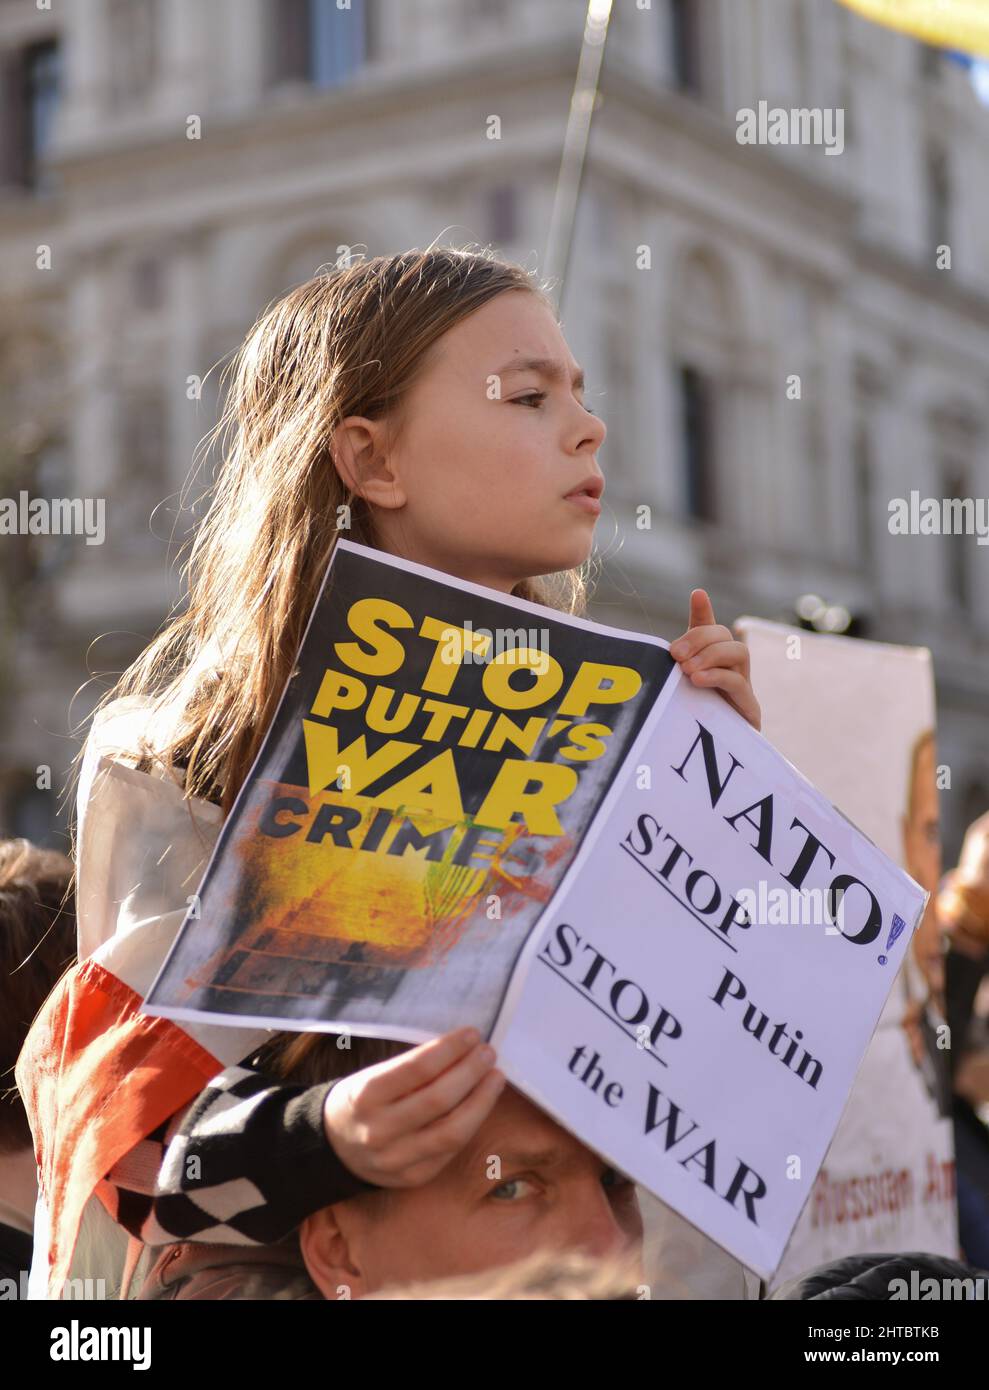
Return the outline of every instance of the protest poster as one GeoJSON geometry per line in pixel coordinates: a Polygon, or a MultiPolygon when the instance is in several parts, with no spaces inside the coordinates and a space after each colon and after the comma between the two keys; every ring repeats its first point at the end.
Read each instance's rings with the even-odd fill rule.
{"type": "MultiPolygon", "coordinates": [[[[897,863],[933,895],[941,872],[937,806],[934,678],[929,650],[808,632],[745,616],[735,629],[751,649],[752,679],[760,699],[765,735],[897,863]]],[[[923,1051],[912,1045],[903,1024],[909,1007],[928,993],[918,959],[934,913],[933,896],[904,958],[855,1082],[847,1106],[775,1279],[779,1283],[821,1263],[855,1253],[918,1250],[958,1257],[952,1128],[946,1114],[947,1052],[938,1047],[938,1026],[924,1028],[923,1051]]]]}
{"type": "Polygon", "coordinates": [[[348,542],[340,541],[272,727],[224,826],[180,934],[144,1005],[150,1014],[272,1027],[351,1032],[415,1041],[470,1022],[492,1037],[508,1079],[580,1138],[760,1276],[770,1278],[806,1199],[925,901],[925,894],[722,698],[685,682],[660,639],[610,629],[482,589],[348,542]],[[810,926],[766,907],[781,893],[814,904],[810,926]]]}
{"type": "Polygon", "coordinates": [[[147,998],[145,1011],[173,1017],[306,1030],[337,1030],[418,1041],[468,1022],[490,1033],[522,945],[580,850],[582,839],[676,666],[660,639],[617,630],[514,598],[341,539],[331,561],[290,679],[258,756],[230,812],[178,937],[147,998]]]}
{"type": "Polygon", "coordinates": [[[585,844],[586,870],[569,877],[525,949],[493,1039],[503,1069],[518,1088],[765,1280],[773,1275],[837,1125],[852,1083],[926,900],[926,894],[717,694],[681,681],[648,724],[640,750],[585,844]]]}

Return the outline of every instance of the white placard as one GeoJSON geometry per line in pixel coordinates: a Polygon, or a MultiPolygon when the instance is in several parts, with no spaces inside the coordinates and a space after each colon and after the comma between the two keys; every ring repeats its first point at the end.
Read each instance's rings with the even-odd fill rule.
{"type": "Polygon", "coordinates": [[[762,1277],[771,1278],[808,1195],[926,898],[924,891],[856,828],[718,694],[680,682],[643,740],[641,757],[588,838],[575,869],[524,953],[493,1040],[508,1078],[602,1155],[666,1202],[762,1277]]]}
{"type": "MultiPolygon", "coordinates": [[[[940,874],[940,851],[932,849],[930,819],[937,814],[935,735],[936,713],[933,665],[930,650],[797,630],[747,616],[734,626],[751,651],[752,682],[760,699],[765,735],[897,863],[932,892],[940,874]]],[[[947,1052],[926,1052],[921,1068],[914,1059],[902,1021],[910,1000],[926,997],[927,989],[914,957],[915,951],[906,952],[840,1123],[775,1279],[779,1284],[816,1266],[852,1254],[920,1250],[956,1258],[959,1254],[954,1177],[954,1147],[951,1118],[939,1112],[937,1067],[947,1067],[947,1052]]]]}

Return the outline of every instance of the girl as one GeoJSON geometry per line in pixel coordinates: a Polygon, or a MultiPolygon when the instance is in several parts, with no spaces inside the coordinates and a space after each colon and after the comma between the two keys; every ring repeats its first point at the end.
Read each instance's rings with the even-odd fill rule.
{"type": "MultiPolygon", "coordinates": [[[[586,605],[584,577],[604,482],[596,459],[606,427],[583,403],[583,382],[544,290],[526,271],[483,253],[444,249],[373,258],[315,276],[263,313],[236,356],[218,435],[227,454],[188,562],[189,601],[108,695],[87,740],[78,790],[77,868],[80,960],[45,1004],[18,1064],[17,1079],[31,1114],[43,1197],[38,1226],[50,1221],[47,1284],[54,1297],[68,1274],[121,1277],[123,1228],[146,1241],[277,1242],[311,1211],[367,1186],[425,1182],[477,1130],[503,1084],[483,1041],[463,1030],[320,1087],[288,1087],[277,1080],[311,1043],[309,1036],[173,1022],[141,1015],[138,1007],[178,929],[220,826],[251,766],[289,674],[338,533],[496,590],[579,614],[586,605]],[[72,1260],[81,1220],[86,1236],[72,1260]]],[[[746,647],[716,622],[707,593],[694,590],[688,629],[670,648],[690,680],[718,690],[758,729],[746,647]]]]}

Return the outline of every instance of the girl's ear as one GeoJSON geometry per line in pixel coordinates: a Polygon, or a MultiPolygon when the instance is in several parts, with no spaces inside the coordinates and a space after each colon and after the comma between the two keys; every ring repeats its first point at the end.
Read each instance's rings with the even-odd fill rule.
{"type": "Polygon", "coordinates": [[[398,473],[385,446],[384,422],[371,420],[364,417],[350,416],[341,421],[334,432],[330,451],[340,478],[349,490],[373,505],[389,509],[396,509],[405,505],[407,498],[398,473]]]}
{"type": "Polygon", "coordinates": [[[309,1216],[302,1224],[299,1237],[302,1254],[310,1277],[326,1299],[332,1301],[361,1298],[366,1291],[365,1281],[351,1250],[350,1243],[338,1219],[338,1205],[326,1207],[309,1216]]]}

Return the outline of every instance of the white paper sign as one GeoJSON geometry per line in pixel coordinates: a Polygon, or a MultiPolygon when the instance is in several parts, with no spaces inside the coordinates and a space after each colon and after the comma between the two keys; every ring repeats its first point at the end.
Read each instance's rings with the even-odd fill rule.
{"type": "Polygon", "coordinates": [[[680,681],[644,731],[638,763],[615,789],[550,911],[526,948],[493,1039],[507,1078],[607,1159],[665,1201],[762,1277],[771,1278],[810,1191],[925,900],[925,892],[857,829],[719,695],[680,681]]]}
{"type": "MultiPolygon", "coordinates": [[[[889,855],[928,890],[936,889],[941,870],[940,853],[930,838],[937,819],[936,705],[933,666],[930,650],[801,631],[747,616],[734,626],[751,651],[752,681],[758,693],[766,736],[889,855]]],[[[917,938],[902,965],[861,1066],[847,1106],[775,1279],[780,1284],[811,1268],[856,1253],[921,1250],[951,1257],[959,1256],[951,1117],[939,1112],[938,1096],[948,1089],[936,1073],[947,1066],[947,1052],[934,1049],[915,1061],[902,1021],[910,1000],[926,999],[927,988],[915,958],[917,938]]]]}

